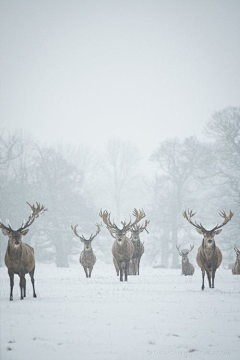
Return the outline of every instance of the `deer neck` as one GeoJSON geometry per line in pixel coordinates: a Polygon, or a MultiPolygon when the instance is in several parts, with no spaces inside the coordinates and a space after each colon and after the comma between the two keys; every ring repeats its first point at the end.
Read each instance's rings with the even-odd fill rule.
{"type": "Polygon", "coordinates": [[[11,245],[9,240],[8,245],[8,252],[9,256],[13,257],[11,258],[16,258],[16,259],[21,257],[22,253],[22,243],[16,248],[15,248],[12,246],[11,245]]]}

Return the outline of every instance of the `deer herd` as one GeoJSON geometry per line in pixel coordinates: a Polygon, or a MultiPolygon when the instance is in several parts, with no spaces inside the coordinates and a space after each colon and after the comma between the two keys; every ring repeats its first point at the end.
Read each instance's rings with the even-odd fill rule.
{"type": "MultiPolygon", "coordinates": [[[[139,275],[140,264],[141,258],[144,252],[144,245],[141,241],[139,236],[144,230],[148,233],[147,227],[150,221],[146,220],[142,224],[140,223],[146,216],[143,209],[137,210],[136,207],[133,211],[134,220],[124,221],[121,222],[121,230],[111,219],[111,212],[100,210],[99,215],[110,234],[114,239],[112,247],[113,262],[118,276],[120,275],[120,281],[128,281],[128,275],[139,275]],[[126,235],[130,232],[130,238],[126,235]]],[[[13,230],[8,220],[5,225],[0,221],[0,227],[4,235],[9,236],[8,244],[5,256],[5,263],[8,270],[10,281],[10,300],[13,300],[14,273],[20,276],[20,299],[26,298],[26,282],[25,275],[29,273],[31,279],[33,290],[33,297],[37,297],[35,290],[34,279],[35,264],[34,249],[30,246],[22,241],[22,237],[28,233],[30,227],[36,218],[37,218],[48,209],[36,202],[36,206],[27,203],[30,207],[30,214],[27,222],[23,221],[22,224],[18,230],[13,230]]],[[[214,284],[215,274],[222,261],[222,254],[219,248],[216,246],[214,237],[219,234],[222,230],[221,228],[229,222],[233,216],[231,210],[228,216],[224,211],[220,212],[220,216],[224,219],[221,225],[216,226],[210,230],[206,230],[202,225],[192,221],[193,216],[197,213],[188,210],[183,212],[183,216],[189,223],[195,227],[197,232],[203,236],[202,243],[198,250],[196,261],[202,272],[202,291],[204,287],[205,272],[207,274],[208,282],[210,288],[214,288],[214,284]]],[[[77,232],[78,225],[71,225],[73,232],[80,240],[84,244],[84,248],[80,255],[80,263],[83,267],[87,278],[91,278],[93,267],[97,261],[92,248],[92,241],[101,231],[102,224],[96,224],[97,231],[87,239],[82,235],[77,232]]],[[[193,265],[189,262],[188,255],[193,249],[194,245],[190,246],[190,250],[184,249],[180,250],[180,245],[176,247],[182,259],[182,275],[189,276],[193,275],[195,270],[193,265]]],[[[232,270],[233,275],[240,275],[240,251],[235,244],[234,249],[236,253],[236,260],[232,270]]]]}

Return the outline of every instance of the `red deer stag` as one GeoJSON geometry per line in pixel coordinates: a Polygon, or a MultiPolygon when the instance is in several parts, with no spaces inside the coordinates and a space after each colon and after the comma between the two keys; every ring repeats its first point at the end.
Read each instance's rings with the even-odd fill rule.
{"type": "Polygon", "coordinates": [[[227,224],[231,219],[234,214],[230,211],[228,217],[224,211],[220,212],[219,215],[224,218],[223,223],[214,227],[214,228],[210,230],[206,230],[201,224],[194,223],[190,220],[196,213],[188,210],[188,214],[185,210],[183,213],[184,218],[192,225],[194,226],[199,234],[203,235],[202,245],[199,247],[197,257],[196,259],[198,264],[202,271],[202,290],[204,290],[204,283],[205,271],[206,271],[208,279],[209,284],[209,288],[214,288],[214,281],[216,270],[220,265],[222,261],[222,254],[220,250],[215,243],[214,236],[219,234],[222,230],[220,228],[227,224]]]}
{"type": "Polygon", "coordinates": [[[146,216],[143,210],[137,211],[137,209],[134,209],[133,214],[136,219],[132,224],[131,217],[129,222],[121,222],[123,227],[122,229],[119,229],[114,222],[112,223],[110,219],[110,214],[105,210],[104,212],[100,211],[100,216],[105,224],[111,235],[115,240],[112,246],[112,251],[114,264],[117,264],[120,272],[120,281],[123,281],[123,271],[125,275],[125,281],[127,281],[128,274],[129,270],[129,264],[133,254],[134,249],[131,241],[127,237],[126,235],[129,230],[143,218],[146,216]]]}
{"type": "Polygon", "coordinates": [[[180,244],[178,247],[176,244],[177,251],[178,249],[179,254],[182,258],[182,275],[189,276],[193,275],[195,270],[193,265],[189,262],[188,255],[192,250],[194,247],[194,245],[190,246],[190,250],[184,249],[183,248],[180,252],[180,244]]]}
{"type": "Polygon", "coordinates": [[[236,260],[234,265],[232,269],[232,274],[235,275],[240,275],[240,251],[236,246],[235,244],[234,249],[236,253],[236,260]]]}
{"type": "Polygon", "coordinates": [[[83,235],[81,237],[77,232],[77,226],[79,225],[72,226],[71,224],[71,227],[74,233],[80,240],[84,245],[84,250],[81,252],[79,260],[80,263],[83,267],[87,278],[91,278],[92,269],[96,262],[96,257],[93,252],[91,244],[93,240],[100,232],[102,224],[96,224],[97,228],[96,234],[95,235],[91,234],[90,238],[86,239],[83,235]]]}
{"type": "Polygon", "coordinates": [[[2,230],[3,234],[9,237],[8,245],[5,256],[5,263],[8,269],[8,273],[10,278],[10,300],[14,300],[13,299],[14,274],[19,275],[20,279],[20,297],[22,301],[26,295],[26,283],[25,274],[29,273],[31,280],[33,288],[33,297],[37,297],[35,290],[34,281],[35,262],[34,253],[34,249],[27,244],[22,242],[22,236],[24,236],[28,233],[29,229],[27,229],[34,221],[38,217],[42,214],[47,210],[44,206],[37,203],[36,207],[27,203],[30,206],[31,210],[28,221],[26,223],[23,219],[22,226],[17,230],[13,230],[10,225],[9,221],[6,221],[8,226],[6,226],[0,221],[0,227],[2,230]]]}
{"type": "Polygon", "coordinates": [[[131,236],[130,241],[131,239],[134,249],[134,250],[131,262],[132,262],[132,271],[133,275],[139,275],[139,271],[140,263],[141,258],[144,252],[144,246],[139,237],[140,233],[144,231],[144,230],[148,233],[149,233],[147,229],[146,228],[150,221],[149,220],[145,220],[145,224],[143,225],[139,225],[137,224],[133,226],[130,230],[131,232],[131,236]]]}

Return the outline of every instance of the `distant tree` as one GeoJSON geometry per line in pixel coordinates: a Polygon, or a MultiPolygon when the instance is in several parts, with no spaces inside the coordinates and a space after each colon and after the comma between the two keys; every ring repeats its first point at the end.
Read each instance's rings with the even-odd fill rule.
{"type": "Polygon", "coordinates": [[[238,220],[240,216],[240,107],[234,107],[230,106],[222,110],[214,113],[208,122],[205,129],[206,134],[213,140],[211,156],[215,165],[214,169],[211,174],[211,182],[214,188],[213,191],[213,198],[216,208],[223,208],[232,209],[235,214],[232,220],[228,225],[228,232],[225,228],[224,236],[224,240],[222,244],[223,251],[226,250],[225,258],[230,262],[234,253],[233,250],[233,246],[235,243],[240,241],[240,223],[238,220]]]}
{"type": "MultiPolygon", "coordinates": [[[[180,220],[182,223],[182,216],[183,204],[186,203],[186,199],[189,195],[189,190],[199,170],[206,159],[206,150],[198,140],[193,136],[182,141],[175,139],[165,140],[160,146],[151,156],[149,160],[156,162],[158,166],[158,174],[156,178],[156,185],[159,195],[154,197],[159,200],[159,225],[164,231],[164,237],[163,244],[164,246],[163,253],[168,253],[168,246],[164,243],[168,240],[164,238],[169,235],[171,244],[172,260],[173,267],[176,267],[179,261],[178,254],[175,250],[178,243],[179,232],[182,228],[178,226],[180,220]]],[[[165,264],[168,260],[161,260],[165,264]]]]}
{"type": "Polygon", "coordinates": [[[104,172],[105,191],[113,204],[115,209],[117,224],[121,220],[121,216],[125,217],[127,215],[122,213],[125,205],[131,203],[130,198],[133,199],[136,192],[137,184],[139,177],[138,170],[139,156],[136,147],[129,142],[126,142],[118,140],[112,140],[108,142],[106,149],[106,155],[102,164],[104,172]],[[106,182],[106,174],[108,179],[106,182]]]}
{"type": "Polygon", "coordinates": [[[57,266],[62,267],[68,266],[68,255],[71,253],[73,244],[72,239],[72,232],[69,225],[79,223],[86,224],[91,223],[93,210],[86,202],[86,199],[80,194],[82,181],[82,176],[75,166],[66,161],[63,156],[51,148],[41,148],[37,145],[37,151],[35,159],[34,180],[35,193],[39,200],[42,201],[49,210],[47,214],[48,223],[45,232],[46,237],[51,240],[54,245],[56,252],[56,262],[57,266]]]}

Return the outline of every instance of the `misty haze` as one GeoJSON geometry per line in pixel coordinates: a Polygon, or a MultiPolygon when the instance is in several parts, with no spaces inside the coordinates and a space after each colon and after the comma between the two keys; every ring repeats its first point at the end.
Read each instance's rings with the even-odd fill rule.
{"type": "Polygon", "coordinates": [[[210,359],[239,359],[240,349],[240,24],[240,0],[68,0],[11,0],[0,0],[1,83],[0,92],[0,274],[1,287],[0,360],[74,360],[82,358],[91,360],[210,359]]]}

